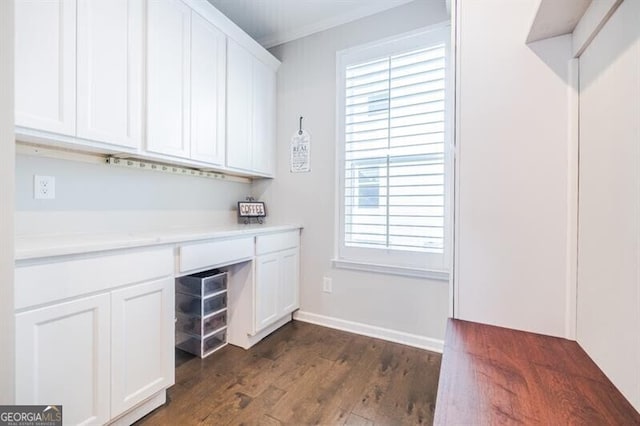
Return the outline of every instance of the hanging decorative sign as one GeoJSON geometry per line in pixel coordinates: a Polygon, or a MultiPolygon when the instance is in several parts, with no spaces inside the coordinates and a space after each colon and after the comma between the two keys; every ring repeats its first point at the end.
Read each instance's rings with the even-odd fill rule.
{"type": "Polygon", "coordinates": [[[300,117],[300,123],[299,130],[291,137],[290,154],[290,171],[293,173],[310,172],[310,134],[306,131],[302,129],[302,121],[303,117],[300,117]]]}

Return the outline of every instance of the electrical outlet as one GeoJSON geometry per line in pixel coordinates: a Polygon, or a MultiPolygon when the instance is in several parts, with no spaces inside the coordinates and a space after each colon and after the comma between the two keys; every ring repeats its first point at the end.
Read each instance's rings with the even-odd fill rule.
{"type": "Polygon", "coordinates": [[[332,278],[328,277],[323,277],[323,292],[328,293],[332,293],[332,278]]]}
{"type": "Polygon", "coordinates": [[[34,175],[34,199],[55,199],[55,177],[51,176],[44,176],[34,175]]]}

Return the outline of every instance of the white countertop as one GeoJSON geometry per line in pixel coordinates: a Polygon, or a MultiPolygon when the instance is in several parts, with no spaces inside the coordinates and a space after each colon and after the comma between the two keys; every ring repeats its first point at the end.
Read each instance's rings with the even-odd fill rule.
{"type": "Polygon", "coordinates": [[[137,232],[91,233],[59,234],[16,236],[15,243],[15,261],[86,253],[158,245],[164,245],[212,239],[236,237],[247,235],[253,236],[257,235],[299,229],[303,227],[297,224],[281,225],[243,225],[239,224],[216,227],[194,228],[180,228],[164,230],[137,232]]]}

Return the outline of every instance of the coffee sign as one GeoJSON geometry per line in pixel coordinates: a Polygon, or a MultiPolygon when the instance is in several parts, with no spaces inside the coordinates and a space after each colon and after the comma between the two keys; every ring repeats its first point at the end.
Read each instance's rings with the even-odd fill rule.
{"type": "Polygon", "coordinates": [[[266,211],[264,202],[247,201],[245,202],[238,202],[238,213],[240,217],[266,217],[266,211]]]}

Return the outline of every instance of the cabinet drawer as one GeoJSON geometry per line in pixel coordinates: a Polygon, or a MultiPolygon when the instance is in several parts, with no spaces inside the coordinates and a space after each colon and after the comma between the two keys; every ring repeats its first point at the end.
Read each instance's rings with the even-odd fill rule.
{"type": "Polygon", "coordinates": [[[179,268],[180,272],[186,272],[194,270],[234,264],[244,261],[249,260],[253,257],[253,238],[249,237],[225,240],[180,246],[179,251],[179,268]]]}
{"type": "Polygon", "coordinates": [[[300,238],[298,230],[293,231],[257,236],[256,239],[256,255],[258,255],[298,247],[300,238]]]}
{"type": "Polygon", "coordinates": [[[226,329],[223,329],[215,334],[204,339],[203,339],[179,332],[176,333],[176,347],[182,350],[204,358],[226,345],[227,338],[226,333],[226,329]]]}
{"type": "Polygon", "coordinates": [[[180,293],[176,293],[175,299],[176,303],[176,312],[180,312],[191,315],[203,317],[227,307],[227,293],[225,292],[214,296],[203,299],[199,297],[180,293]]]}
{"type": "Polygon", "coordinates": [[[178,312],[176,314],[177,318],[176,331],[185,333],[200,337],[207,336],[213,332],[227,326],[227,311],[223,311],[203,319],[201,317],[188,315],[178,312]]]}
{"type": "Polygon", "coordinates": [[[226,333],[226,329],[204,339],[202,343],[202,352],[204,357],[212,353],[226,344],[227,338],[226,333]]]}
{"type": "Polygon", "coordinates": [[[176,284],[176,291],[186,294],[189,294],[200,297],[205,297],[215,293],[227,289],[227,272],[221,272],[217,271],[208,271],[178,278],[176,284]]]}
{"type": "Polygon", "coordinates": [[[173,275],[173,248],[156,248],[139,251],[120,251],[88,257],[70,258],[56,262],[19,266],[15,269],[15,309],[20,309],[95,292],[107,290],[124,285],[173,275]]]}

